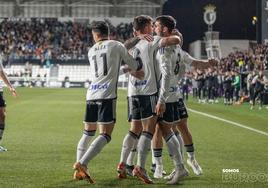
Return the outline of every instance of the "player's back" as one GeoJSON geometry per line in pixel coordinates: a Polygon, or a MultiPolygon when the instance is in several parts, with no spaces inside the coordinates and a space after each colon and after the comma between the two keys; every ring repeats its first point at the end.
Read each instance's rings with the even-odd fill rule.
{"type": "Polygon", "coordinates": [[[123,46],[120,42],[112,40],[105,40],[96,43],[93,47],[89,50],[88,55],[90,66],[90,72],[92,81],[88,89],[87,96],[87,100],[105,99],[109,99],[116,98],[116,92],[119,73],[119,69],[122,61],[122,53],[123,46]]]}
{"type": "Polygon", "coordinates": [[[158,50],[157,54],[157,58],[156,58],[159,64],[160,67],[164,60],[165,61],[170,65],[169,72],[170,70],[169,74],[168,72],[170,80],[169,85],[169,91],[166,100],[166,102],[176,102],[181,96],[180,97],[179,84],[178,86],[179,81],[182,77],[185,71],[185,63],[188,64],[190,63],[184,61],[188,61],[187,56],[188,54],[183,51],[180,46],[171,46],[163,48],[162,48],[158,50]]]}
{"type": "Polygon", "coordinates": [[[143,64],[144,77],[141,81],[133,76],[130,75],[129,79],[128,92],[128,96],[149,95],[151,95],[157,93],[157,83],[155,70],[154,63],[154,53],[156,49],[157,49],[159,45],[160,37],[154,37],[154,41],[152,42],[151,43],[145,40],[140,40],[135,46],[132,50],[132,56],[135,58],[140,58],[143,64]]]}

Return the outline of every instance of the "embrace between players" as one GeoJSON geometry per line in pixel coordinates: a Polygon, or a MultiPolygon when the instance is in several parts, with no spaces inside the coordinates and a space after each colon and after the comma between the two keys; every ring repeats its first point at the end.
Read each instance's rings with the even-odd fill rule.
{"type": "Polygon", "coordinates": [[[162,153],[162,136],[166,142],[169,153],[174,164],[174,169],[171,174],[166,177],[168,184],[176,184],[184,177],[188,175],[188,171],[185,167],[183,161],[182,144],[186,147],[188,157],[187,162],[191,167],[196,175],[200,175],[202,171],[195,158],[192,138],[187,126],[188,113],[179,92],[178,82],[185,69],[185,65],[201,69],[216,65],[216,61],[212,60],[205,61],[195,59],[181,49],[183,40],[182,36],[176,29],[176,22],[174,18],[170,16],[160,16],[156,18],[155,23],[150,16],[141,15],[134,18],[133,25],[134,37],[125,42],[125,45],[117,41],[109,40],[109,27],[104,21],[92,22],[92,33],[96,44],[89,50],[88,55],[92,77],[92,82],[87,92],[86,112],[84,122],[85,125],[83,133],[77,147],[77,160],[74,166],[74,179],[80,180],[85,179],[91,183],[95,183],[88,171],[88,164],[95,156],[99,154],[103,147],[111,141],[111,136],[116,120],[117,83],[119,74],[129,72],[128,91],[128,115],[131,126],[123,141],[120,160],[117,169],[118,177],[122,179],[127,178],[127,174],[135,176],[146,184],[154,183],[147,174],[145,167],[147,155],[152,146],[153,154],[153,164],[154,178],[162,178],[163,174],[162,153]],[[96,131],[98,125],[99,131],[99,135],[91,143],[96,131]],[[137,153],[137,162],[135,166],[133,160],[135,153],[137,153]],[[156,36],[151,35],[155,32],[156,36]]]}

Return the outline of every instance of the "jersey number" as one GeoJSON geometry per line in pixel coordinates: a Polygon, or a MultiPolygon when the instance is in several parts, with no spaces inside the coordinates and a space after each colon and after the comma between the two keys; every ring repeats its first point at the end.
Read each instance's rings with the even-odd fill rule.
{"type": "Polygon", "coordinates": [[[178,54],[178,58],[176,62],[176,65],[174,70],[174,74],[177,75],[178,74],[180,69],[180,64],[181,56],[182,55],[178,54]]]}
{"type": "MultiPolygon", "coordinates": [[[[103,76],[106,76],[107,74],[107,58],[106,53],[103,53],[99,56],[102,57],[103,63],[103,76]]],[[[95,54],[92,58],[93,62],[94,60],[95,73],[95,77],[99,77],[98,70],[97,58],[95,54]]]]}
{"type": "Polygon", "coordinates": [[[134,48],[132,51],[132,55],[135,60],[142,64],[142,60],[140,56],[140,50],[138,48],[134,48]]]}

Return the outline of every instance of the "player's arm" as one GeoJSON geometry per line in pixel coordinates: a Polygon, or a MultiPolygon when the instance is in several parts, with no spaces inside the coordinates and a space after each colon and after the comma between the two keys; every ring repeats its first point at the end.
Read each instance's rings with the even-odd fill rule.
{"type": "Polygon", "coordinates": [[[2,70],[0,70],[0,76],[3,81],[7,86],[14,97],[17,97],[17,93],[15,89],[11,84],[4,71],[2,70]]]}
{"type": "Polygon", "coordinates": [[[181,43],[180,41],[179,46],[181,46],[182,48],[183,44],[183,35],[178,31],[180,30],[175,29],[172,31],[172,35],[176,35],[180,37],[181,43]]]}
{"type": "Polygon", "coordinates": [[[148,42],[152,42],[153,40],[153,36],[152,36],[148,34],[144,34],[142,35],[136,36],[127,40],[124,44],[124,45],[128,50],[132,48],[141,40],[147,40],[148,42]]]}
{"type": "Polygon", "coordinates": [[[218,64],[218,60],[214,59],[210,59],[204,60],[197,59],[189,55],[187,52],[183,51],[184,55],[182,56],[184,60],[184,64],[185,63],[189,65],[194,67],[194,68],[203,70],[208,68],[217,66],[218,64]]]}
{"type": "Polygon", "coordinates": [[[160,85],[158,102],[156,106],[156,114],[162,116],[165,111],[166,106],[165,105],[166,100],[169,88],[170,82],[170,68],[171,70],[170,63],[170,56],[164,51],[166,50],[159,50],[159,68],[162,76],[160,85]]]}
{"type": "MultiPolygon", "coordinates": [[[[120,71],[119,70],[119,75],[121,75],[127,73],[128,73],[140,80],[144,78],[144,71],[140,69],[141,70],[135,70],[131,69],[131,67],[123,60],[121,64],[120,71]]],[[[131,55],[132,59],[134,58],[131,55]]]]}
{"type": "Polygon", "coordinates": [[[160,66],[161,76],[162,74],[161,82],[161,86],[159,91],[159,95],[158,102],[161,103],[165,103],[165,99],[166,99],[169,88],[170,80],[170,73],[169,75],[170,69],[170,62],[164,61],[166,62],[162,62],[160,66]]]}
{"type": "Polygon", "coordinates": [[[179,45],[183,42],[182,41],[180,37],[176,35],[174,35],[167,37],[163,37],[160,41],[159,46],[162,47],[174,45],[179,45]]]}
{"type": "Polygon", "coordinates": [[[217,66],[218,62],[218,60],[214,59],[203,60],[199,60],[195,59],[192,63],[192,67],[193,66],[200,69],[206,69],[208,68],[217,66]]]}
{"type": "Polygon", "coordinates": [[[127,73],[128,73],[137,78],[141,80],[144,78],[144,71],[142,70],[135,71],[130,68],[129,67],[127,64],[125,64],[120,67],[120,71],[119,75],[121,75],[127,73]]]}
{"type": "Polygon", "coordinates": [[[119,48],[118,52],[121,54],[122,60],[122,61],[126,63],[127,66],[128,64],[128,68],[132,70],[141,70],[143,65],[143,64],[140,58],[139,57],[135,59],[129,54],[126,48],[122,45],[120,45],[119,48]]]}
{"type": "Polygon", "coordinates": [[[0,56],[0,76],[3,81],[7,86],[14,97],[17,97],[17,93],[15,89],[11,84],[7,76],[4,71],[2,61],[2,56],[0,56]]]}

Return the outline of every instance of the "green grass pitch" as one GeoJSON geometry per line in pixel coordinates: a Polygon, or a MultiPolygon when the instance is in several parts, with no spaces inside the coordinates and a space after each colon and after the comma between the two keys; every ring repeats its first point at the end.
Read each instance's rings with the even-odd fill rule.
{"type": "MultiPolygon", "coordinates": [[[[134,178],[129,178],[125,180],[118,180],[116,176],[116,167],[119,160],[122,141],[129,128],[127,121],[126,91],[118,91],[119,96],[117,104],[117,123],[113,133],[111,142],[89,165],[90,173],[96,181],[95,185],[90,185],[85,181],[72,181],[72,166],[75,161],[76,151],[76,146],[83,130],[83,119],[85,107],[85,99],[86,89],[66,89],[18,88],[19,98],[14,100],[6,90],[5,95],[7,103],[7,109],[6,130],[1,145],[8,147],[8,152],[0,153],[0,187],[30,187],[34,188],[45,187],[138,187],[167,187],[164,180],[156,181],[154,185],[145,185],[134,178]]],[[[196,157],[203,169],[204,174],[196,177],[188,166],[191,175],[182,181],[178,187],[268,187],[268,136],[264,135],[190,112],[189,126],[193,136],[196,150],[196,157]],[[239,173],[228,173],[227,176],[232,178],[227,180],[223,169],[239,169],[239,173]]],[[[250,111],[248,105],[236,106],[231,107],[220,104],[211,105],[205,104],[198,104],[190,100],[187,104],[189,108],[200,111],[243,124],[268,133],[268,109],[250,111]]],[[[172,164],[165,149],[164,151],[164,166],[169,173],[172,169],[172,164]]],[[[151,164],[151,156],[148,156],[147,165],[151,164]]]]}

